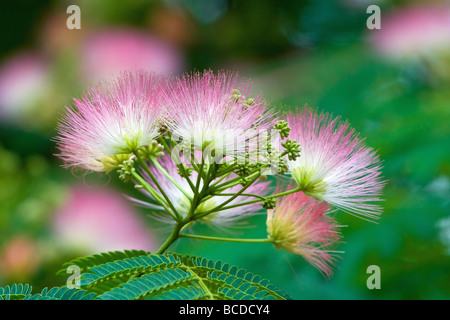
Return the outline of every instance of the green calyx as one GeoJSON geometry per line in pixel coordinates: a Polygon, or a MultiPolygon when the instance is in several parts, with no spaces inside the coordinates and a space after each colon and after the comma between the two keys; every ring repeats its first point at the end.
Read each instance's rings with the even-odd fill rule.
{"type": "Polygon", "coordinates": [[[120,163],[121,164],[125,161],[129,160],[132,154],[129,153],[125,154],[118,154],[105,157],[101,160],[101,161],[103,165],[103,171],[107,173],[108,173],[118,168],[119,168],[120,163]]]}
{"type": "Polygon", "coordinates": [[[135,135],[131,136],[127,135],[129,134],[124,134],[123,139],[124,143],[125,141],[125,146],[115,147],[116,152],[121,154],[132,153],[139,149],[141,141],[142,141],[142,133],[136,133],[135,135]]]}
{"type": "Polygon", "coordinates": [[[313,196],[318,199],[322,200],[323,196],[326,192],[326,182],[322,178],[318,178],[314,177],[314,168],[307,169],[303,167],[297,167],[291,170],[292,176],[295,180],[299,187],[300,191],[301,191],[308,195],[313,196]]]}

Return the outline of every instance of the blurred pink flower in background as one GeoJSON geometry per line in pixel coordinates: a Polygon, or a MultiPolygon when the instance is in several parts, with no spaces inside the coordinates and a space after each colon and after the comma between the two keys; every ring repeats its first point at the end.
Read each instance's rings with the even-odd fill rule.
{"type": "Polygon", "coordinates": [[[0,276],[6,278],[16,281],[21,281],[30,277],[36,272],[39,267],[41,262],[41,258],[39,250],[36,244],[36,239],[31,238],[26,234],[21,235],[19,234],[9,240],[2,249],[0,256],[0,276]]]}
{"type": "Polygon", "coordinates": [[[377,52],[388,58],[399,59],[413,59],[427,57],[434,54],[447,53],[450,51],[450,5],[442,3],[429,3],[415,4],[401,8],[386,14],[382,15],[381,26],[381,30],[369,30],[369,38],[377,52]]]}
{"type": "Polygon", "coordinates": [[[22,118],[35,107],[38,101],[43,98],[47,88],[49,87],[50,79],[47,66],[43,58],[32,52],[26,52],[14,56],[4,62],[0,69],[0,121],[4,122],[20,120],[22,118]]]}
{"type": "Polygon", "coordinates": [[[61,244],[77,250],[83,250],[88,254],[119,250],[128,250],[135,249],[152,251],[155,247],[155,243],[150,231],[143,223],[137,213],[120,193],[109,189],[93,189],[78,186],[71,188],[66,202],[55,214],[53,222],[53,228],[58,240],[61,244]]]}
{"type": "Polygon", "coordinates": [[[114,77],[124,70],[137,69],[159,73],[173,74],[177,74],[184,71],[184,58],[180,51],[174,46],[168,42],[141,31],[128,29],[109,29],[111,30],[98,31],[93,33],[86,38],[82,51],[82,71],[83,75],[88,82],[97,81],[104,78],[114,77]]]}

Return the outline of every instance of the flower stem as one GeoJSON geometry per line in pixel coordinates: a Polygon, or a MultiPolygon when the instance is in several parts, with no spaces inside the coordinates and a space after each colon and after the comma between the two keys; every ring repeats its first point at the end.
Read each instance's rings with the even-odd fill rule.
{"type": "Polygon", "coordinates": [[[169,198],[164,191],[152,173],[146,164],[142,159],[136,152],[135,155],[138,160],[138,161],[147,173],[153,182],[159,190],[166,201],[168,206],[169,206],[175,215],[176,216],[175,220],[178,221],[182,219],[182,217],[171,202],[169,198]]]}
{"type": "MultiPolygon", "coordinates": [[[[235,204],[233,205],[225,206],[219,209],[222,210],[226,210],[238,207],[256,203],[261,201],[265,199],[254,199],[256,200],[252,200],[235,204]]],[[[301,189],[299,188],[295,188],[293,189],[276,194],[269,196],[276,198],[301,191],[301,189]]]]}
{"type": "Polygon", "coordinates": [[[189,175],[184,166],[184,164],[178,164],[177,166],[180,171],[182,177],[186,179],[193,193],[194,191],[195,193],[195,187],[190,178],[189,179],[189,175]]]}
{"type": "Polygon", "coordinates": [[[204,181],[202,190],[200,191],[199,200],[200,200],[199,203],[200,203],[202,199],[203,199],[209,188],[209,186],[212,180],[215,178],[215,174],[217,173],[217,164],[213,163],[213,164],[208,166],[208,169],[205,178],[203,179],[204,181]]]}
{"type": "MultiPolygon", "coordinates": [[[[265,199],[265,197],[260,195],[247,193],[243,193],[239,195],[242,196],[255,197],[260,199],[263,200],[265,199]]],[[[234,196],[234,193],[213,193],[210,195],[215,196],[234,196]]]]}
{"type": "Polygon", "coordinates": [[[166,151],[170,156],[172,151],[170,148],[163,137],[161,137],[158,139],[163,146],[166,151]]]}
{"type": "Polygon", "coordinates": [[[150,186],[136,171],[134,168],[132,171],[131,169],[131,173],[136,180],[140,183],[161,206],[163,206],[166,211],[176,220],[177,220],[177,218],[176,213],[172,211],[169,207],[169,206],[164,200],[161,195],[157,193],[157,191],[150,186]]]}
{"type": "Polygon", "coordinates": [[[156,158],[152,157],[150,157],[150,161],[168,178],[168,179],[190,200],[192,200],[192,199],[191,195],[188,194],[170,175],[159,163],[156,158]]]}
{"type": "Polygon", "coordinates": [[[224,175],[226,176],[230,174],[235,168],[235,165],[234,164],[230,164],[228,168],[221,170],[223,171],[218,171],[217,174],[219,177],[224,175]]]}
{"type": "Polygon", "coordinates": [[[299,187],[292,189],[276,194],[270,196],[276,198],[280,197],[294,193],[301,191],[303,190],[299,187]]]}
{"type": "Polygon", "coordinates": [[[233,171],[230,171],[226,173],[220,176],[220,177],[215,183],[210,186],[211,188],[211,189],[216,187],[222,180],[229,176],[232,172],[233,171]]]}
{"type": "MultiPolygon", "coordinates": [[[[218,206],[206,212],[202,213],[197,216],[194,218],[199,219],[211,213],[218,211],[224,210],[223,207],[224,207],[229,203],[231,202],[240,195],[249,187],[259,178],[259,175],[256,175],[252,180],[247,183],[244,187],[228,199],[222,203],[218,206]]],[[[258,201],[263,201],[260,199],[258,199],[258,201]]]]}
{"type": "Polygon", "coordinates": [[[219,211],[221,210],[225,210],[234,208],[251,204],[252,204],[263,201],[261,200],[263,199],[254,199],[256,200],[252,200],[244,202],[239,203],[232,205],[222,207],[219,211]]]}
{"type": "Polygon", "coordinates": [[[215,237],[211,236],[207,236],[188,234],[180,233],[178,236],[181,238],[189,238],[203,240],[221,241],[224,242],[231,242],[252,243],[272,243],[273,239],[269,238],[261,239],[251,239],[231,238],[215,237]]]}
{"type": "MultiPolygon", "coordinates": [[[[216,186],[212,188],[212,192],[215,193],[220,192],[224,190],[228,189],[237,185],[240,184],[242,177],[238,176],[238,177],[232,179],[222,184],[216,186]]],[[[258,178],[260,174],[260,172],[259,168],[248,175],[246,178],[252,178],[255,174],[258,178]]]]}
{"type": "Polygon", "coordinates": [[[170,245],[178,239],[180,231],[186,223],[187,222],[181,221],[183,222],[177,222],[174,228],[169,236],[161,246],[155,253],[156,254],[161,254],[165,252],[170,245]]]}
{"type": "MultiPolygon", "coordinates": [[[[191,206],[187,216],[190,220],[193,216],[196,209],[198,205],[201,200],[200,184],[202,179],[204,164],[204,159],[202,156],[202,160],[197,172],[198,172],[197,179],[195,186],[194,195],[193,199],[191,199],[191,206]]],[[[203,189],[205,186],[204,184],[203,189]]],[[[195,158],[190,158],[193,159],[195,158]]]]}

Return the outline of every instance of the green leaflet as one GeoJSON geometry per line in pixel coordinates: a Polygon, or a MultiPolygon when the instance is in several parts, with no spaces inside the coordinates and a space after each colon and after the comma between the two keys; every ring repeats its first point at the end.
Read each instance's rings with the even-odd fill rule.
{"type": "Polygon", "coordinates": [[[32,288],[30,285],[26,284],[25,285],[21,284],[12,284],[10,287],[9,285],[0,288],[0,300],[21,300],[27,296],[31,293],[32,288]]]}
{"type": "Polygon", "coordinates": [[[125,299],[129,300],[144,299],[177,299],[175,298],[187,300],[198,299],[205,295],[204,291],[198,289],[198,285],[194,280],[194,276],[190,273],[177,268],[164,270],[150,274],[146,274],[125,283],[97,297],[103,300],[125,299]]]}
{"type": "Polygon", "coordinates": [[[83,272],[94,266],[121,259],[130,258],[151,253],[143,250],[126,250],[124,251],[112,251],[103,253],[95,254],[88,256],[75,259],[68,262],[64,263],[63,268],[57,272],[58,275],[62,275],[66,274],[67,268],[72,265],[76,265],[80,268],[81,272],[83,272]]]}
{"type": "Polygon", "coordinates": [[[70,289],[66,287],[54,287],[50,289],[44,288],[40,293],[26,296],[23,300],[91,300],[95,297],[95,293],[87,293],[87,291],[74,288],[70,289]]]}

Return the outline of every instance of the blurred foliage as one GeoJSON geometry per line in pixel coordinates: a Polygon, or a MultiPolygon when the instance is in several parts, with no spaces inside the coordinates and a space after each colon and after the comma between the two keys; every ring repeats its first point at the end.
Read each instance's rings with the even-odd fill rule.
{"type": "MultiPolygon", "coordinates": [[[[337,213],[338,222],[348,226],[343,229],[343,242],[338,249],[343,251],[332,280],[326,280],[300,257],[290,255],[264,244],[243,244],[204,242],[182,239],[171,250],[228,262],[240,266],[269,279],[295,299],[450,299],[450,256],[440,237],[439,221],[449,216],[450,182],[450,93],[446,79],[437,78],[422,64],[409,65],[384,61],[376,55],[366,41],[366,7],[350,1],[282,1],[232,0],[100,1],[80,1],[83,30],[101,27],[131,26],[156,33],[175,41],[188,60],[187,70],[208,68],[236,70],[254,81],[254,90],[261,91],[274,107],[284,111],[306,104],[348,120],[372,148],[377,149],[384,164],[383,173],[387,181],[384,196],[385,213],[377,224],[366,222],[341,212],[337,213]],[[366,285],[368,265],[378,265],[381,269],[381,290],[369,290],[366,285]],[[180,26],[173,30],[166,26],[180,26]]],[[[0,130],[0,250],[17,234],[25,235],[36,243],[46,238],[46,222],[55,206],[64,199],[64,186],[80,179],[59,167],[61,163],[54,156],[54,125],[44,131],[31,126],[20,127],[2,124],[0,130]]],[[[2,29],[15,32],[2,32],[0,57],[5,58],[24,48],[41,48],[37,34],[46,19],[53,14],[65,15],[65,3],[58,1],[28,1],[2,2],[0,10],[2,29]]],[[[87,84],[79,82],[75,56],[62,54],[52,56],[55,85],[43,105],[54,104],[51,115],[38,112],[30,120],[45,118],[47,124],[55,124],[63,106],[87,84]]],[[[44,281],[57,281],[51,276],[56,269],[53,262],[41,266],[30,281],[39,287],[44,281]]],[[[265,218],[262,214],[248,222],[256,227],[242,230],[242,236],[265,237],[265,218]]],[[[409,3],[405,1],[379,1],[383,13],[409,3]]],[[[127,189],[113,178],[109,183],[123,191],[127,189]]],[[[0,282],[9,283],[12,278],[6,279],[0,275],[0,282]]],[[[439,71],[450,75],[450,68],[439,71]]],[[[39,252],[51,251],[50,247],[39,252]]]]}
{"type": "Polygon", "coordinates": [[[49,224],[53,210],[63,203],[65,196],[65,184],[60,177],[56,176],[46,160],[40,154],[30,154],[23,157],[0,146],[0,282],[5,283],[9,282],[30,281],[43,286],[48,274],[51,279],[55,279],[54,275],[47,272],[46,266],[56,261],[60,262],[54,240],[49,230],[49,224]]]}

